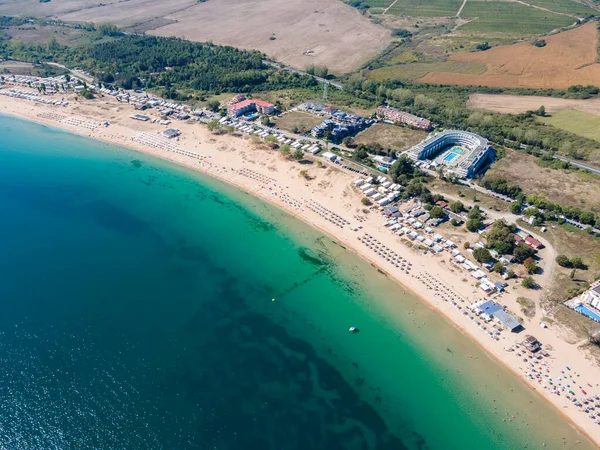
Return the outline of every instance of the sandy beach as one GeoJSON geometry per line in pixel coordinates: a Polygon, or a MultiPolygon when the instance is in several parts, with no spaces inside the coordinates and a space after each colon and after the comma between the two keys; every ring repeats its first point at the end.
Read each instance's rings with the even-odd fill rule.
{"type": "MultiPolygon", "coordinates": [[[[446,251],[436,254],[411,249],[386,227],[381,213],[374,210],[365,213],[361,202],[362,196],[352,183],[358,176],[325,161],[322,167],[284,159],[279,153],[246,137],[231,135],[214,135],[202,124],[176,121],[169,126],[181,130],[181,136],[176,140],[163,138],[160,133],[169,127],[155,123],[134,121],[129,116],[135,112],[130,105],[119,103],[110,96],[88,101],[71,99],[68,106],[47,105],[0,95],[0,113],[12,115],[96,139],[116,144],[172,161],[220,179],[282,208],[302,220],[328,234],[400,283],[398,289],[411,291],[429,305],[446,316],[448,320],[516,374],[532,389],[536,391],[600,447],[600,428],[588,414],[565,398],[565,393],[553,394],[554,387],[568,385],[579,397],[600,395],[600,369],[578,345],[566,342],[563,330],[553,327],[545,329],[539,326],[541,311],[524,323],[526,331],[518,334],[502,331],[499,341],[492,339],[475,320],[469,318],[468,306],[484,297],[484,293],[474,287],[474,279],[453,263],[451,255],[446,251]],[[540,361],[525,359],[521,343],[527,333],[537,337],[551,356],[540,361]],[[303,169],[308,172],[308,179],[299,174],[303,169]],[[104,121],[111,123],[108,127],[99,126],[104,121]]],[[[516,313],[521,309],[516,299],[524,294],[523,288],[510,288],[496,300],[516,313]]],[[[540,256],[548,262],[554,262],[554,251],[542,237],[537,236],[546,246],[540,256]]],[[[526,293],[529,298],[542,295],[539,291],[526,293]]]]}

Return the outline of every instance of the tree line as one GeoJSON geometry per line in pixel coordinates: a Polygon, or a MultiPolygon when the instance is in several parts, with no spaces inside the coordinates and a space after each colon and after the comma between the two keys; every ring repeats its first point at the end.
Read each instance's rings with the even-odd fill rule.
{"type": "MultiPolygon", "coordinates": [[[[7,59],[16,59],[34,62],[57,61],[84,68],[106,85],[118,86],[126,89],[155,88],[170,93],[170,98],[176,98],[180,89],[190,89],[207,92],[236,91],[247,92],[295,87],[310,87],[318,84],[312,77],[284,71],[263,64],[265,55],[257,51],[249,51],[206,43],[195,43],[176,38],[169,38],[138,35],[123,35],[116,39],[75,47],[61,46],[54,41],[51,45],[29,45],[16,41],[0,42],[0,57],[7,59]]],[[[101,24],[97,30],[106,35],[115,35],[115,27],[101,24]]]]}
{"type": "Polygon", "coordinates": [[[346,80],[347,94],[352,94],[362,105],[370,107],[385,103],[428,119],[441,126],[471,131],[484,136],[494,143],[519,150],[525,148],[531,153],[542,150],[552,153],[559,153],[574,159],[584,159],[600,147],[597,142],[544,124],[536,118],[545,114],[543,109],[514,115],[491,113],[470,110],[466,105],[470,94],[475,93],[534,95],[582,99],[597,96],[600,92],[596,86],[572,86],[565,90],[547,89],[509,89],[474,86],[453,86],[425,84],[386,79],[382,81],[377,81],[366,78],[364,71],[350,75],[346,80]]]}
{"type": "Polygon", "coordinates": [[[589,211],[584,210],[578,207],[561,205],[550,201],[542,194],[533,194],[525,195],[518,184],[509,182],[505,179],[485,176],[481,181],[480,185],[495,192],[509,197],[515,200],[510,207],[512,213],[521,213],[525,203],[532,205],[537,209],[534,211],[529,211],[530,215],[538,216],[543,220],[547,220],[560,221],[561,215],[569,219],[574,220],[586,225],[600,227],[600,217],[589,211]],[[540,210],[544,210],[543,214],[540,210]]]}

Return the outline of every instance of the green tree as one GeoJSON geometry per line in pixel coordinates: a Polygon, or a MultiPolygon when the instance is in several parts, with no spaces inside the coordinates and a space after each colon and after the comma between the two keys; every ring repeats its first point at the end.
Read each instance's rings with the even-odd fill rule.
{"type": "Polygon", "coordinates": [[[527,289],[534,289],[537,285],[533,279],[532,277],[527,277],[522,280],[521,285],[527,289]]]}
{"type": "Polygon", "coordinates": [[[534,259],[530,257],[525,260],[523,264],[529,274],[534,274],[538,271],[538,267],[534,259]]]}
{"type": "Polygon", "coordinates": [[[562,254],[557,256],[555,260],[558,265],[562,267],[569,268],[573,267],[573,266],[569,258],[565,255],[562,254]]]}
{"type": "Polygon", "coordinates": [[[471,232],[477,232],[479,229],[481,225],[481,221],[478,219],[468,219],[466,223],[466,229],[471,232]]]}
{"type": "Polygon", "coordinates": [[[290,156],[291,152],[289,145],[282,145],[279,150],[282,156],[283,156],[287,158],[290,156]]]}
{"type": "Polygon", "coordinates": [[[464,204],[463,203],[459,201],[455,201],[450,204],[450,207],[451,211],[457,214],[465,210],[464,204]]]}
{"type": "Polygon", "coordinates": [[[218,100],[214,99],[215,100],[209,100],[207,103],[207,108],[211,111],[216,112],[218,111],[220,106],[220,102],[218,100]]]}
{"type": "Polygon", "coordinates": [[[429,212],[430,218],[434,219],[438,219],[444,217],[445,214],[442,208],[438,206],[434,206],[429,212]]]}
{"type": "Polygon", "coordinates": [[[473,255],[476,260],[481,263],[487,263],[493,261],[493,258],[488,249],[484,248],[477,248],[473,251],[473,255]]]}
{"type": "Polygon", "coordinates": [[[499,261],[493,265],[493,266],[492,270],[497,273],[501,274],[505,269],[504,265],[499,261]]]}
{"type": "Polygon", "coordinates": [[[476,204],[468,213],[468,218],[471,219],[480,219],[481,217],[481,211],[480,211],[478,206],[476,204]]]}
{"type": "Polygon", "coordinates": [[[496,220],[493,225],[493,228],[486,234],[487,243],[487,247],[495,250],[501,254],[508,254],[512,253],[514,246],[514,235],[515,227],[511,225],[510,226],[503,220],[496,220]]]}
{"type": "Polygon", "coordinates": [[[522,214],[528,217],[535,216],[539,215],[540,213],[539,209],[535,207],[530,207],[523,210],[522,214]]]}
{"type": "Polygon", "coordinates": [[[572,267],[573,267],[576,269],[584,269],[585,267],[585,265],[580,257],[572,257],[571,260],[572,267]]]}
{"type": "Polygon", "coordinates": [[[218,129],[219,125],[219,121],[216,119],[211,121],[207,124],[209,131],[213,132],[218,129]]]}
{"type": "Polygon", "coordinates": [[[397,183],[402,175],[410,178],[414,172],[415,168],[413,161],[405,155],[403,153],[398,159],[392,166],[389,173],[395,183],[397,183]]]}
{"type": "Polygon", "coordinates": [[[523,263],[526,259],[531,257],[535,254],[535,250],[531,248],[525,244],[518,244],[513,251],[513,255],[516,263],[523,263]]]}
{"type": "Polygon", "coordinates": [[[363,199],[362,197],[361,203],[366,206],[368,206],[372,205],[372,202],[370,198],[366,197],[364,197],[363,199]]]}
{"type": "Polygon", "coordinates": [[[301,161],[303,159],[304,155],[302,151],[303,150],[298,149],[296,150],[295,150],[293,154],[293,158],[297,161],[301,161]]]}

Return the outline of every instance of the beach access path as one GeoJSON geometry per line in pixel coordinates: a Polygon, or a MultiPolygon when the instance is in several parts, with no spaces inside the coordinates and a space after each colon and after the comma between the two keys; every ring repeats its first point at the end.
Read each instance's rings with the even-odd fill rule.
{"type": "MultiPolygon", "coordinates": [[[[328,162],[322,167],[285,160],[280,154],[250,140],[230,135],[213,135],[202,124],[179,122],[169,125],[179,129],[182,135],[167,147],[159,134],[168,127],[154,123],[134,121],[129,116],[134,112],[129,105],[119,104],[111,96],[89,101],[69,97],[69,106],[54,106],[0,96],[0,113],[9,114],[129,148],[172,161],[220,179],[270,202],[331,236],[400,283],[398,290],[410,290],[471,338],[490,354],[509,368],[600,446],[600,427],[563,396],[554,395],[546,384],[527,376],[532,367],[513,351],[507,351],[523,341],[525,334],[534,334],[551,352],[551,358],[545,358],[543,370],[555,377],[569,365],[571,373],[590,395],[600,394],[600,369],[577,345],[568,343],[558,328],[542,329],[537,321],[525,321],[526,332],[519,334],[503,332],[500,341],[493,340],[459,310],[442,297],[452,295],[471,304],[484,296],[475,286],[469,275],[452,263],[448,253],[425,254],[408,247],[384,225],[381,215],[374,211],[364,214],[361,194],[351,185],[356,175],[342,170],[328,162]],[[359,238],[368,234],[383,245],[392,249],[410,263],[410,270],[401,270],[364,245],[359,238]],[[109,121],[109,126],[89,129],[88,124],[109,121]],[[300,175],[301,170],[308,170],[309,181],[300,175]]],[[[520,287],[502,294],[498,301],[518,312],[516,298],[523,294],[520,287]]],[[[397,311],[400,315],[409,312],[397,311]]]]}

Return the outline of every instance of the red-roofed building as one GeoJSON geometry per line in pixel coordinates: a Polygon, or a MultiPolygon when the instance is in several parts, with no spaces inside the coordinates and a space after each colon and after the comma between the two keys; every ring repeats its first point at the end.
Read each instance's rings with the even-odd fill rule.
{"type": "Polygon", "coordinates": [[[494,227],[494,223],[492,223],[488,225],[484,228],[484,232],[488,232],[492,230],[494,227]]]}
{"type": "Polygon", "coordinates": [[[446,208],[448,206],[446,202],[442,200],[438,200],[440,201],[435,202],[436,205],[442,208],[446,208]]]}
{"type": "Polygon", "coordinates": [[[246,96],[243,94],[236,94],[229,103],[229,105],[232,105],[240,102],[244,100],[246,100],[246,96]]]}
{"type": "Polygon", "coordinates": [[[336,112],[337,110],[337,108],[333,106],[327,106],[323,111],[329,114],[332,114],[336,112]]]}
{"type": "Polygon", "coordinates": [[[542,243],[531,236],[529,236],[524,239],[525,242],[528,246],[537,250],[543,248],[544,246],[542,243]]]}
{"type": "Polygon", "coordinates": [[[231,105],[228,108],[228,115],[231,117],[237,117],[247,113],[256,111],[265,114],[272,114],[276,106],[266,101],[255,99],[247,99],[231,105]]]}

